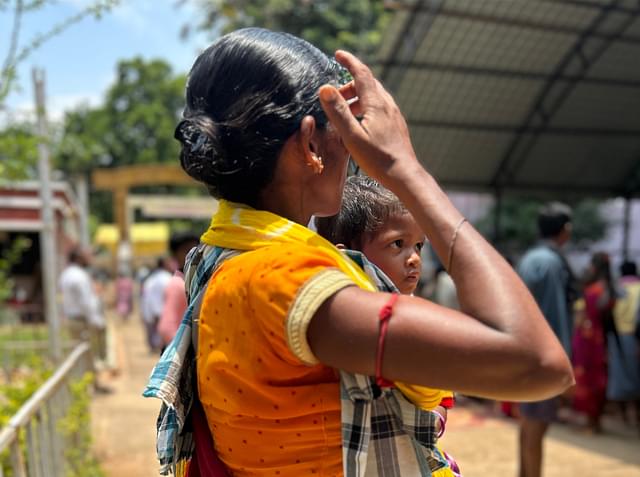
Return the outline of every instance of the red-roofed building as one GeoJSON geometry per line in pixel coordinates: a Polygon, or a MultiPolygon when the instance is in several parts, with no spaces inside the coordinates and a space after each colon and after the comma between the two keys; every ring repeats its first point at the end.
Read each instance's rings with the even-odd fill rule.
{"type": "MultiPolygon", "coordinates": [[[[29,245],[23,253],[19,262],[13,265],[10,275],[15,285],[9,303],[26,321],[42,321],[42,309],[43,295],[40,265],[40,233],[44,227],[41,215],[41,200],[39,196],[39,183],[34,181],[0,185],[0,254],[4,253],[18,237],[25,237],[29,245]]],[[[76,198],[70,185],[65,182],[53,182],[52,186],[57,256],[57,276],[64,265],[67,254],[71,247],[79,242],[79,210],[76,198]]]]}

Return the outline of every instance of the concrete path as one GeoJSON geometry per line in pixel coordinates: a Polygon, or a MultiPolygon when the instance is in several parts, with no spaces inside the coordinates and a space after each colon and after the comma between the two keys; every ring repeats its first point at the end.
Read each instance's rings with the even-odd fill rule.
{"type": "Polygon", "coordinates": [[[96,395],[92,403],[92,423],[95,453],[107,477],[137,476],[142,477],[158,476],[158,466],[155,454],[155,424],[160,406],[159,400],[142,398],[141,394],[150,372],[159,356],[150,354],[144,340],[144,332],[139,318],[134,315],[126,324],[117,319],[114,328],[114,345],[119,372],[116,376],[102,376],[102,381],[113,389],[113,393],[106,395],[96,395]]]}

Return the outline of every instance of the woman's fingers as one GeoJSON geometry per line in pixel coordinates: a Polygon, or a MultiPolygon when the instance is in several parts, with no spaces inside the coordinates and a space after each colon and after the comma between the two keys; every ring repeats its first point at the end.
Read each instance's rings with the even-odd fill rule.
{"type": "Polygon", "coordinates": [[[376,79],[369,68],[356,57],[346,51],[337,51],[335,59],[353,75],[353,82],[343,86],[340,90],[324,85],[320,91],[321,104],[331,122],[335,127],[342,140],[354,159],[366,173],[384,183],[387,183],[387,175],[393,165],[396,176],[408,167],[414,168],[415,154],[412,147],[406,122],[392,97],[376,79]],[[359,123],[356,116],[363,117],[359,123]]]}
{"type": "Polygon", "coordinates": [[[357,94],[355,86],[354,81],[350,81],[350,82],[338,88],[338,90],[345,100],[349,100],[357,97],[357,94]]]}
{"type": "Polygon", "coordinates": [[[343,50],[339,50],[335,52],[335,57],[338,62],[350,72],[354,79],[354,86],[357,91],[357,95],[361,98],[369,91],[375,88],[375,79],[370,69],[355,56],[350,53],[343,50]]]}
{"type": "Polygon", "coordinates": [[[319,96],[321,104],[330,122],[335,127],[348,149],[360,142],[366,142],[368,139],[366,133],[360,125],[346,100],[342,96],[336,88],[330,85],[323,85],[319,91],[319,96]]]}
{"type": "Polygon", "coordinates": [[[358,99],[354,99],[356,100],[348,101],[349,107],[351,111],[354,116],[359,117],[363,116],[364,112],[363,110],[362,105],[358,99]]]}
{"type": "Polygon", "coordinates": [[[352,112],[356,116],[361,116],[363,113],[363,109],[358,97],[355,89],[355,85],[353,81],[352,81],[338,88],[338,90],[342,96],[347,102],[352,112]]]}

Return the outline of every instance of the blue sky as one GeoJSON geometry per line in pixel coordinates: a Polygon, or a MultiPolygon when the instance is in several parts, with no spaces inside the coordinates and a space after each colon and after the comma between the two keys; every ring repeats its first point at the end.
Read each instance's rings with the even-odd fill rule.
{"type": "MultiPolygon", "coordinates": [[[[83,103],[98,104],[114,78],[115,65],[119,59],[141,56],[145,58],[163,58],[171,64],[176,72],[188,70],[200,50],[208,44],[208,37],[202,33],[186,41],[179,38],[180,30],[185,23],[194,23],[198,13],[188,5],[177,7],[176,0],[120,0],[120,5],[97,21],[91,17],[71,27],[45,44],[26,60],[19,69],[19,80],[20,90],[12,92],[7,101],[10,111],[18,118],[32,109],[33,95],[31,81],[31,67],[36,66],[46,69],[47,105],[50,118],[56,120],[62,117],[63,111],[83,103]]],[[[90,0],[57,0],[40,11],[24,15],[21,45],[38,33],[48,30],[53,25],[78,12],[90,0]]],[[[12,17],[8,12],[0,12],[0,62],[5,57],[12,17]]]]}

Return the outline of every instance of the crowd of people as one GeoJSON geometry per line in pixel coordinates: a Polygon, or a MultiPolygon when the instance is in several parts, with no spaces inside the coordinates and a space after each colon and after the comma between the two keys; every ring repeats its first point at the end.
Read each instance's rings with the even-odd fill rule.
{"type": "MultiPolygon", "coordinates": [[[[147,271],[141,268],[141,272],[136,281],[127,267],[121,267],[116,278],[113,282],[114,312],[124,321],[128,321],[136,309],[145,333],[148,348],[151,353],[159,354],[174,337],[187,306],[182,269],[186,255],[198,242],[198,237],[190,232],[180,232],[172,235],[169,242],[169,255],[158,258],[154,270],[147,271]]],[[[67,256],[67,263],[59,279],[59,288],[62,298],[62,310],[65,326],[68,330],[70,339],[75,342],[84,340],[91,344],[91,361],[96,371],[96,364],[106,367],[106,333],[107,322],[104,309],[110,305],[104,285],[95,275],[92,265],[92,253],[88,248],[74,247],[67,256]]],[[[108,387],[100,385],[97,372],[95,386],[98,392],[109,392],[108,387]]]]}
{"type": "MultiPolygon", "coordinates": [[[[538,216],[539,241],[524,254],[517,264],[517,271],[531,292],[549,324],[572,361],[576,384],[563,395],[542,401],[502,404],[505,414],[520,418],[520,477],[537,477],[541,475],[544,437],[550,425],[557,420],[560,407],[572,409],[579,423],[582,418],[585,432],[602,433],[601,421],[607,402],[618,403],[622,421],[640,429],[640,280],[635,262],[625,261],[621,264],[617,280],[611,265],[611,258],[604,252],[593,253],[588,266],[579,277],[575,274],[566,257],[564,247],[570,239],[572,228],[572,210],[565,204],[554,202],[541,207],[538,216]]],[[[447,306],[458,306],[453,283],[441,266],[435,273],[435,286],[431,294],[434,300],[447,306]]]]}

